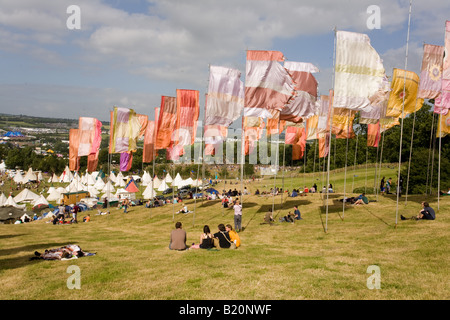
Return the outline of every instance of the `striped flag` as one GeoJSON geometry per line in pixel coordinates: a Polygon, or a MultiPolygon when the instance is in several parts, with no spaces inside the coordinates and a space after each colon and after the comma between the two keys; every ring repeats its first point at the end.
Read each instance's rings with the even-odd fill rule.
{"type": "Polygon", "coordinates": [[[245,93],[244,115],[247,117],[272,118],[278,118],[280,112],[284,107],[294,96],[295,89],[293,80],[287,71],[279,62],[284,61],[284,57],[282,53],[278,51],[251,51],[247,51],[246,70],[245,93]]]}

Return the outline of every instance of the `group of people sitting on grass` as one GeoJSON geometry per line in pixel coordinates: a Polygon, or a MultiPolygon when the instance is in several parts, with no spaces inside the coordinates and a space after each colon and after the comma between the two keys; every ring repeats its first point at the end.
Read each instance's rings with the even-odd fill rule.
{"type": "MultiPolygon", "coordinates": [[[[301,216],[300,209],[299,211],[298,206],[294,206],[294,210],[293,212],[289,211],[287,215],[284,216],[279,218],[279,222],[285,222],[294,223],[296,219],[297,220],[303,220],[301,216]]],[[[270,208],[263,218],[263,222],[260,224],[272,224],[274,221],[273,213],[272,208],[270,208]]]]}
{"type": "Polygon", "coordinates": [[[240,237],[230,224],[225,225],[220,223],[218,226],[218,232],[212,233],[208,225],[205,225],[198,244],[192,243],[191,247],[186,244],[187,238],[186,231],[182,227],[182,222],[176,222],[174,231],[172,230],[170,238],[169,249],[181,251],[191,249],[235,249],[239,247],[241,243],[240,237]]]}

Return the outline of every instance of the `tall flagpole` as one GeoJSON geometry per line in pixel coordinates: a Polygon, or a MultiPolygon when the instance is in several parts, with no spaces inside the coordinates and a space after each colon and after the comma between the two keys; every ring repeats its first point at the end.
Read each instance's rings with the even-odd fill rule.
{"type": "MultiPolygon", "coordinates": [[[[275,194],[276,185],[276,181],[278,169],[279,161],[279,145],[277,140],[276,142],[276,146],[275,163],[275,168],[274,181],[273,196],[272,211],[272,215],[274,212],[275,194]]],[[[278,119],[277,129],[277,133],[276,136],[278,136],[279,129],[280,125],[280,120],[278,119]]],[[[273,137],[273,136],[274,135],[270,136],[273,137]]]]}
{"type": "Polygon", "coordinates": [[[351,110],[349,110],[348,126],[346,144],[346,149],[345,162],[344,181],[343,207],[343,215],[342,219],[344,219],[345,215],[345,209],[346,201],[345,197],[346,193],[346,187],[347,169],[348,152],[348,148],[350,129],[350,124],[351,114],[351,110]]]}
{"type": "MultiPolygon", "coordinates": [[[[432,120],[432,124],[430,138],[429,146],[430,146],[429,150],[429,154],[427,166],[427,173],[426,186],[426,190],[425,194],[428,194],[428,183],[429,179],[431,154],[433,138],[434,125],[435,119],[435,114],[433,111],[432,120]]],[[[430,189],[431,191],[431,188],[430,189]]]]}
{"type": "Polygon", "coordinates": [[[336,49],[336,43],[337,29],[335,26],[334,31],[334,41],[333,64],[333,97],[331,94],[329,97],[330,101],[329,112],[329,128],[328,161],[327,173],[326,194],[326,216],[325,231],[327,234],[328,230],[328,225],[329,197],[329,191],[330,169],[330,165],[331,157],[330,159],[331,149],[331,139],[332,127],[333,107],[334,85],[335,75],[335,71],[336,49]]]}
{"type": "Polygon", "coordinates": [[[405,196],[405,207],[407,204],[408,193],[409,187],[409,182],[410,172],[412,153],[413,143],[414,137],[414,133],[416,117],[417,104],[418,100],[416,98],[416,101],[414,113],[412,131],[411,138],[410,149],[408,165],[407,180],[405,196]]]}
{"type": "Polygon", "coordinates": [[[441,159],[441,149],[442,131],[442,114],[439,114],[439,149],[438,168],[438,206],[437,210],[439,213],[440,195],[440,177],[441,159]]]}
{"type": "Polygon", "coordinates": [[[406,82],[406,74],[408,58],[409,41],[410,31],[411,14],[412,4],[412,0],[410,0],[409,11],[408,24],[407,37],[406,48],[405,63],[404,78],[403,99],[402,108],[401,131],[400,135],[399,158],[398,166],[397,185],[397,194],[396,209],[395,224],[395,228],[397,228],[398,220],[399,201],[400,187],[399,185],[401,172],[401,157],[402,147],[403,133],[404,111],[405,102],[406,82]]]}

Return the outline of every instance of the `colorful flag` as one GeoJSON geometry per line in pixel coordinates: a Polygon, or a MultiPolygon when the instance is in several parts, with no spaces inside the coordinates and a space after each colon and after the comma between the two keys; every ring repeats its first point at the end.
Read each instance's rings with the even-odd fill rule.
{"type": "Polygon", "coordinates": [[[177,98],[175,97],[162,96],[160,110],[157,123],[156,149],[165,149],[169,147],[172,142],[172,135],[175,130],[177,123],[177,98]]]}
{"type": "Polygon", "coordinates": [[[265,124],[262,118],[254,117],[244,117],[244,135],[245,151],[245,155],[252,153],[256,145],[256,141],[258,141],[262,136],[263,131],[265,124]]]}
{"type": "Polygon", "coordinates": [[[376,123],[378,124],[368,124],[367,135],[367,146],[372,147],[378,147],[380,139],[380,122],[376,123]]]}
{"type": "Polygon", "coordinates": [[[312,73],[320,72],[318,68],[310,63],[295,62],[285,61],[284,66],[288,71],[295,83],[296,96],[280,111],[280,120],[287,120],[293,122],[298,122],[302,121],[302,118],[307,118],[313,116],[315,112],[315,103],[317,99],[317,89],[318,83],[312,73]]]}
{"type": "Polygon", "coordinates": [[[317,139],[317,132],[318,122],[319,116],[317,115],[315,115],[307,119],[306,120],[306,139],[309,140],[313,140],[317,139]]]}
{"type": "Polygon", "coordinates": [[[245,96],[244,115],[248,117],[273,118],[278,118],[280,112],[289,101],[293,98],[295,91],[294,83],[291,77],[287,71],[279,62],[284,61],[284,57],[282,53],[278,51],[255,51],[249,50],[247,52],[246,69],[245,96]]]}
{"type": "Polygon", "coordinates": [[[208,91],[208,98],[206,102],[205,122],[205,126],[212,125],[218,125],[227,127],[230,125],[242,115],[244,104],[244,84],[240,79],[241,74],[240,70],[217,66],[210,66],[210,73],[208,91]]]}
{"type": "Polygon", "coordinates": [[[132,165],[133,155],[133,153],[131,152],[122,152],[120,155],[120,171],[125,172],[130,170],[132,165]]]}
{"type": "Polygon", "coordinates": [[[269,118],[268,120],[267,118],[266,132],[267,136],[274,134],[281,134],[284,130],[286,122],[285,120],[280,120],[277,118],[269,118]]]}
{"type": "Polygon", "coordinates": [[[78,171],[79,169],[79,159],[78,155],[79,139],[79,129],[70,129],[69,132],[69,170],[72,171],[78,171]]]}
{"type": "Polygon", "coordinates": [[[337,31],[335,78],[334,90],[335,90],[333,106],[337,108],[345,108],[355,110],[364,110],[369,108],[370,104],[370,98],[377,93],[385,76],[385,70],[379,55],[371,45],[369,37],[365,34],[342,31],[337,31]]]}
{"type": "Polygon", "coordinates": [[[287,123],[285,138],[285,144],[292,144],[292,160],[298,160],[303,158],[304,153],[306,146],[306,132],[304,123],[296,124],[291,122],[287,123]]]}
{"type": "Polygon", "coordinates": [[[332,133],[335,134],[337,139],[351,139],[355,138],[355,134],[353,130],[353,122],[356,115],[356,111],[344,108],[333,108],[332,127],[332,133]]]}
{"type": "Polygon", "coordinates": [[[174,145],[185,146],[194,144],[197,129],[199,113],[199,90],[193,90],[177,89],[177,119],[176,130],[174,140],[174,145]]]}
{"type": "Polygon", "coordinates": [[[440,95],[442,88],[442,71],[443,67],[444,47],[435,45],[425,44],[424,47],[424,51],[420,76],[420,81],[418,93],[418,98],[429,99],[436,99],[440,95]]]}
{"type": "Polygon", "coordinates": [[[143,163],[148,163],[153,161],[155,152],[155,121],[148,121],[147,124],[146,130],[144,136],[143,157],[143,163]]]}
{"type": "Polygon", "coordinates": [[[434,112],[446,115],[450,108],[450,59],[449,55],[450,51],[450,21],[446,21],[445,34],[445,53],[443,63],[443,68],[441,89],[441,93],[437,99],[436,97],[435,103],[435,107],[434,112]]]}
{"type": "Polygon", "coordinates": [[[141,129],[141,125],[138,117],[133,109],[115,107],[113,112],[111,112],[110,139],[109,153],[120,153],[124,152],[133,151],[137,149],[137,140],[141,129]]]}
{"type": "Polygon", "coordinates": [[[447,136],[445,135],[450,134],[450,113],[449,111],[446,115],[440,114],[439,116],[439,120],[438,125],[437,132],[436,136],[441,138],[447,136]]]}
{"type": "Polygon", "coordinates": [[[390,91],[390,84],[387,78],[384,78],[382,84],[382,85],[377,94],[373,95],[370,99],[370,108],[365,110],[360,110],[360,115],[359,124],[376,124],[381,118],[386,116],[387,105],[389,97],[390,91]]]}
{"type": "Polygon", "coordinates": [[[423,104],[423,99],[417,99],[417,94],[419,82],[419,76],[413,72],[395,68],[393,72],[393,76],[391,86],[391,90],[388,102],[386,114],[387,117],[392,117],[396,118],[402,116],[402,109],[403,111],[403,117],[414,112],[419,110],[423,104]]]}

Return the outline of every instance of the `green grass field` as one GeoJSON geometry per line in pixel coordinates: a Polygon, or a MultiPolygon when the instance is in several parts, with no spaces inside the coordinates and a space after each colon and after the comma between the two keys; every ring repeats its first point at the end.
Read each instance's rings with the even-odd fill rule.
{"type": "MultiPolygon", "coordinates": [[[[256,189],[268,191],[273,185],[273,177],[246,184],[252,195],[244,198],[242,245],[239,249],[214,251],[203,250],[173,251],[168,249],[170,233],[176,221],[181,221],[188,235],[188,244],[198,243],[203,226],[207,223],[215,233],[218,223],[233,223],[233,210],[222,209],[219,201],[196,201],[195,215],[173,215],[180,205],[151,209],[140,206],[131,208],[128,215],[113,207],[109,216],[95,216],[96,211],[91,211],[92,222],[69,225],[55,225],[41,221],[18,225],[0,225],[0,299],[103,299],[137,299],[240,300],[355,299],[359,300],[380,299],[450,299],[449,285],[449,257],[448,246],[449,232],[450,196],[440,196],[440,211],[437,210],[437,197],[429,197],[410,195],[405,206],[405,196],[401,197],[398,207],[398,224],[395,225],[397,203],[395,195],[383,196],[369,195],[370,204],[363,206],[342,206],[344,183],[344,172],[332,172],[330,179],[338,193],[330,195],[328,210],[320,194],[309,194],[304,197],[289,198],[253,196],[256,189]],[[34,252],[59,247],[68,244],[78,244],[84,251],[95,252],[95,256],[65,261],[28,260],[34,252]],[[265,212],[271,207],[274,200],[276,220],[298,205],[304,220],[291,224],[278,222],[273,225],[261,225],[265,212]],[[418,213],[424,199],[437,211],[437,219],[433,221],[400,221],[401,214],[409,217],[418,213]],[[81,289],[68,290],[67,280],[72,274],[66,272],[70,265],[79,266],[81,274],[81,289]],[[368,290],[367,281],[372,274],[366,271],[374,265],[380,268],[381,289],[368,290]]],[[[351,187],[374,186],[374,174],[371,168],[366,180],[366,169],[348,170],[346,186],[348,197],[351,187]]],[[[312,185],[314,178],[318,186],[323,184],[323,174],[294,177],[285,174],[285,188],[289,189],[312,185]]],[[[395,179],[396,169],[383,168],[382,175],[395,179]]],[[[186,202],[190,210],[194,210],[194,199],[186,202]]],[[[234,185],[227,184],[224,188],[240,189],[240,184],[234,185]]],[[[277,186],[281,187],[282,179],[278,177],[277,186]]],[[[222,190],[224,185],[217,185],[217,189],[222,190]]]]}

